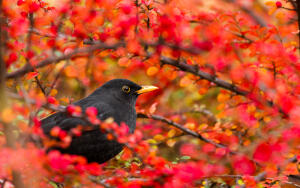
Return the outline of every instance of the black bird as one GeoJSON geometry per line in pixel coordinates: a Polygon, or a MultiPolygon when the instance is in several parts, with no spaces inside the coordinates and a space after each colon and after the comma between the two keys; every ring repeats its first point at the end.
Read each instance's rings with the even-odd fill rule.
{"type": "MultiPolygon", "coordinates": [[[[137,97],[143,93],[155,90],[158,87],[152,86],[141,86],[131,81],[124,79],[115,79],[107,82],[97,89],[90,95],[72,104],[81,106],[83,112],[87,108],[92,106],[97,108],[98,112],[98,118],[101,120],[105,120],[111,116],[117,124],[124,122],[129,128],[130,133],[134,132],[136,125],[136,115],[135,106],[137,97]]],[[[87,130],[83,131],[81,136],[78,137],[74,136],[70,145],[66,148],[55,147],[50,149],[56,149],[63,153],[79,155],[84,156],[90,162],[102,163],[112,158],[122,151],[123,145],[114,140],[108,140],[105,133],[104,133],[99,129],[87,130]]],[[[41,121],[43,132],[50,137],[50,132],[53,127],[58,126],[63,130],[67,131],[79,125],[88,126],[88,122],[80,118],[72,117],[65,113],[61,112],[57,112],[41,121]]]]}

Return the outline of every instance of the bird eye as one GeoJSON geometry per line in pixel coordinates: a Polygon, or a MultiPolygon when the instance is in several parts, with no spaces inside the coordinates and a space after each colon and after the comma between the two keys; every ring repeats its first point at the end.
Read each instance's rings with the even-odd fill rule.
{"type": "Polygon", "coordinates": [[[126,93],[129,93],[130,91],[130,87],[126,85],[125,84],[122,88],[122,91],[126,93]]]}

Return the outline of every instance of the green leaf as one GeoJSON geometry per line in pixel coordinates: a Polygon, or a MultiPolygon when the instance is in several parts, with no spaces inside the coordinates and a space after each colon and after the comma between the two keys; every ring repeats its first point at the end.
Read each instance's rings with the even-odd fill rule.
{"type": "Polygon", "coordinates": [[[182,155],[181,160],[188,160],[192,158],[189,156],[183,156],[182,155]]]}

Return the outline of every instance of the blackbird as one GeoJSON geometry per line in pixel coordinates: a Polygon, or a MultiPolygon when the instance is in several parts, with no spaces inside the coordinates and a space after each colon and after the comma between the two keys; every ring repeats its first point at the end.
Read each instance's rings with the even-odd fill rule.
{"type": "MultiPolygon", "coordinates": [[[[111,117],[119,126],[123,121],[129,128],[129,132],[133,133],[136,126],[136,115],[135,106],[137,98],[140,94],[155,90],[158,87],[152,86],[141,86],[131,81],[124,79],[115,79],[107,82],[97,89],[91,94],[85,98],[73,103],[73,104],[81,107],[83,112],[87,108],[92,106],[98,109],[97,117],[101,120],[105,120],[111,117]]],[[[49,149],[51,150],[55,149],[63,153],[79,155],[84,156],[88,162],[92,162],[103,163],[112,158],[122,151],[123,145],[115,140],[108,140],[106,134],[102,132],[99,128],[95,129],[89,130],[84,130],[80,136],[74,136],[70,144],[67,148],[55,147],[49,149]]],[[[89,126],[89,123],[83,119],[70,116],[63,112],[58,112],[49,116],[41,121],[43,132],[50,137],[50,132],[53,127],[58,126],[63,130],[67,131],[80,125],[83,126],[89,126]]]]}

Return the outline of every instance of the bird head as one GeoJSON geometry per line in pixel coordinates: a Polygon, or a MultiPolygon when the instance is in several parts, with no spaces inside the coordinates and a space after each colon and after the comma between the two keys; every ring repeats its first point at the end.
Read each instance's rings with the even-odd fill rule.
{"type": "Polygon", "coordinates": [[[145,93],[158,89],[158,87],[152,86],[141,86],[129,80],[123,79],[114,79],[107,82],[100,88],[101,90],[106,92],[110,97],[113,97],[122,102],[128,103],[134,105],[138,96],[141,94],[145,93]]]}

